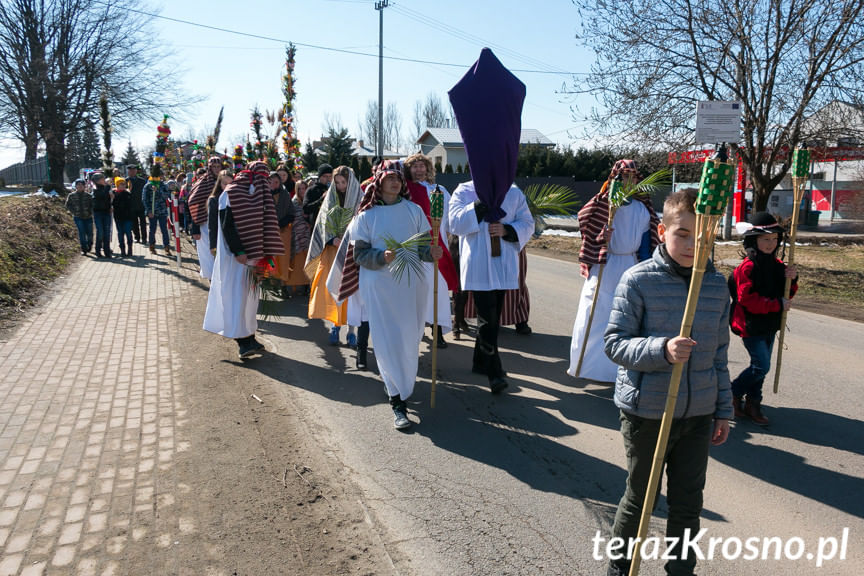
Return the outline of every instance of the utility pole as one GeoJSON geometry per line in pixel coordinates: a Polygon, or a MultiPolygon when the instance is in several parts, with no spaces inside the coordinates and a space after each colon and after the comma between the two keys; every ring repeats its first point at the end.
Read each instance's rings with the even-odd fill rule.
{"type": "Polygon", "coordinates": [[[383,9],[389,6],[389,0],[380,0],[375,2],[375,8],[379,13],[379,81],[378,104],[377,133],[376,154],[380,161],[383,157],[383,9]]]}

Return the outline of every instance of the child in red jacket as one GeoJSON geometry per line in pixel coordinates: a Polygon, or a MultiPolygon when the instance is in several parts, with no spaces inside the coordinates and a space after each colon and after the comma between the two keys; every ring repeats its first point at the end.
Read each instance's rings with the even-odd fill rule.
{"type": "Polygon", "coordinates": [[[751,228],[745,232],[743,241],[746,257],[733,273],[736,304],[731,317],[732,331],[742,337],[743,343],[750,356],[750,364],[731,384],[736,418],[750,417],[756,424],[764,426],[770,423],[761,410],[763,381],[769,371],[775,334],[779,329],[783,311],[789,311],[791,301],[783,297],[786,277],[793,279],[790,294],[790,299],[797,291],[797,273],[794,267],[788,267],[776,256],[783,230],[774,217],[763,211],[751,217],[751,228]]]}

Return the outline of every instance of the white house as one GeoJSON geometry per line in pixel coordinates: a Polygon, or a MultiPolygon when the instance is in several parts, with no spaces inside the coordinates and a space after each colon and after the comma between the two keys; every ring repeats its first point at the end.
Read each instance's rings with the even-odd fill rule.
{"type": "MultiPolygon", "coordinates": [[[[427,128],[416,142],[420,151],[431,159],[434,165],[440,164],[442,171],[448,164],[455,169],[459,166],[466,166],[468,161],[461,134],[457,128],[427,128]]],[[[555,144],[539,131],[535,129],[522,129],[520,139],[520,146],[537,145],[545,147],[554,147],[555,144]]]]}

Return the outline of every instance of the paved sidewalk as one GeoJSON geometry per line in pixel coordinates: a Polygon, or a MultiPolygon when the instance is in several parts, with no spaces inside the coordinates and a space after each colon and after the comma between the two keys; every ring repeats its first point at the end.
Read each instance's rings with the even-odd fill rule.
{"type": "Polygon", "coordinates": [[[181,535],[195,529],[195,519],[180,515],[172,504],[179,490],[172,467],[177,455],[190,447],[181,437],[187,411],[186,398],[175,377],[180,345],[169,325],[179,299],[198,283],[195,265],[186,261],[179,273],[175,260],[147,255],[145,246],[135,245],[136,258],[110,261],[85,258],[57,288],[55,296],[15,330],[8,341],[0,342],[0,576],[50,574],[103,575],[129,573],[121,562],[127,545],[146,538],[168,549],[181,535]]]}

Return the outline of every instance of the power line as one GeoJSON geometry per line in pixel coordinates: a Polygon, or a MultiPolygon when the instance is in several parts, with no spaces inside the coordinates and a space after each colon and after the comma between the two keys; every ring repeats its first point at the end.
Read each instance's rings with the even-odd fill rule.
{"type": "MultiPolygon", "coordinates": [[[[239,36],[284,44],[291,42],[297,46],[314,49],[359,56],[378,58],[377,54],[305,43],[245,32],[236,31],[231,29],[194,22],[127,7],[122,7],[126,11],[176,23],[239,36]]],[[[453,63],[394,56],[383,56],[388,60],[412,63],[453,67],[466,69],[472,64],[453,63]]],[[[588,73],[546,70],[513,69],[512,72],[540,74],[569,75],[584,75],[588,73]]]]}

